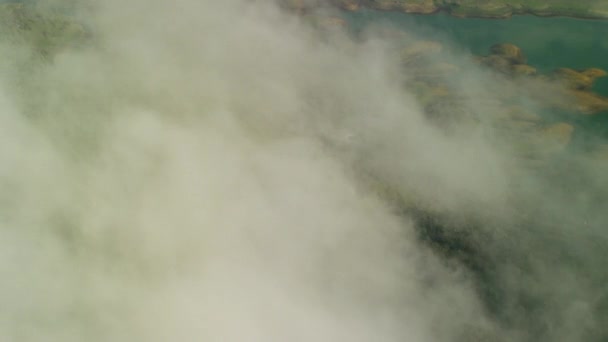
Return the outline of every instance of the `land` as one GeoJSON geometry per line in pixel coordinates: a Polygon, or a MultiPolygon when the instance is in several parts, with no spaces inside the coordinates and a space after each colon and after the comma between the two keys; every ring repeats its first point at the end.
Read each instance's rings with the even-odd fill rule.
{"type": "Polygon", "coordinates": [[[439,12],[445,12],[458,17],[506,18],[519,14],[528,14],[540,16],[563,16],[583,18],[603,19],[608,18],[608,1],[603,0],[484,0],[332,0],[334,4],[343,9],[352,11],[364,7],[378,10],[399,11],[408,13],[427,14],[439,12]]]}
{"type": "Polygon", "coordinates": [[[58,51],[67,47],[77,45],[83,43],[88,37],[88,33],[82,24],[73,19],[58,12],[37,6],[17,3],[0,4],[0,44],[10,44],[12,50],[19,47],[27,46],[31,51],[33,55],[45,57],[50,57],[58,51]]]}

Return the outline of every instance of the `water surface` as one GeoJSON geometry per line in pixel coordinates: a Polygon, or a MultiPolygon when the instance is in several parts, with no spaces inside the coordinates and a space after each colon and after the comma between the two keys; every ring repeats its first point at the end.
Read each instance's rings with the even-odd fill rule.
{"type": "MultiPolygon", "coordinates": [[[[442,13],[431,15],[418,15],[395,12],[384,12],[364,9],[356,12],[345,13],[345,17],[356,32],[371,24],[384,23],[406,30],[413,30],[432,39],[450,43],[451,45],[476,55],[486,55],[491,46],[497,43],[511,43],[521,47],[528,60],[528,64],[536,68],[543,74],[561,67],[580,69],[595,67],[608,70],[608,20],[595,20],[560,17],[539,17],[528,15],[515,16],[508,19],[458,18],[442,13]]],[[[567,120],[583,129],[586,138],[593,139],[599,136],[603,140],[608,139],[608,112],[589,116],[572,116],[567,120]]],[[[608,77],[597,80],[593,91],[608,97],[608,77]]],[[[580,139],[582,133],[579,129],[576,137],[580,139]]]]}

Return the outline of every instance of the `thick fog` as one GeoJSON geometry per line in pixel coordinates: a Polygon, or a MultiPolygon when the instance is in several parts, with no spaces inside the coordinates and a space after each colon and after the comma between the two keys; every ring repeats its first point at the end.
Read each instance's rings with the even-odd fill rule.
{"type": "MultiPolygon", "coordinates": [[[[449,80],[461,95],[457,106],[440,109],[440,117],[430,118],[407,85],[421,69],[403,62],[399,37],[385,28],[373,28],[356,38],[338,25],[319,25],[269,1],[109,0],[72,11],[88,32],[87,41],[39,61],[35,47],[8,41],[1,45],[0,135],[0,341],[429,341],[593,341],[605,338],[607,237],[606,226],[607,160],[563,150],[553,141],[538,142],[542,161],[521,157],[518,135],[503,128],[495,94],[546,89],[545,84],[509,80],[477,66],[467,54],[445,45],[441,52],[463,71],[449,80]]],[[[541,105],[531,100],[521,104],[533,109],[541,105]]]]}

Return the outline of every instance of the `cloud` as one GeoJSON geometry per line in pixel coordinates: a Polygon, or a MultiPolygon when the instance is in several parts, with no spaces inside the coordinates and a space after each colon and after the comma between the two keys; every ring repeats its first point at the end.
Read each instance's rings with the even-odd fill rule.
{"type": "MultiPolygon", "coordinates": [[[[49,60],[12,74],[5,72],[0,114],[2,134],[0,184],[3,190],[0,270],[7,275],[0,290],[0,337],[6,340],[41,341],[166,341],[171,340],[216,341],[368,341],[519,340],[565,336],[567,340],[583,340],[600,330],[592,320],[600,291],[593,274],[602,265],[585,243],[606,237],[598,229],[572,230],[578,214],[586,212],[595,225],[605,222],[591,198],[604,195],[572,182],[577,198],[555,186],[556,181],[536,173],[511,148],[514,137],[495,127],[499,113],[491,83],[499,89],[513,89],[510,81],[498,81],[452,52],[445,52],[465,72],[449,79],[462,91],[460,105],[441,111],[442,118],[456,110],[471,114],[444,127],[428,119],[424,106],[409,88],[417,69],[404,67],[391,39],[374,34],[360,41],[337,29],[328,34],[268,3],[235,0],[212,3],[180,0],[170,3],[159,1],[104,2],[88,8],[85,26],[93,32],[89,43],[60,51],[49,60]],[[471,263],[420,237],[427,227],[419,214],[431,215],[442,232],[469,237],[471,263]],[[566,249],[573,264],[557,267],[553,261],[566,249]],[[470,267],[482,257],[488,262],[478,269],[470,267]],[[534,332],[529,321],[546,324],[534,332]]],[[[573,167],[593,173],[589,187],[604,181],[583,157],[573,167]]]]}

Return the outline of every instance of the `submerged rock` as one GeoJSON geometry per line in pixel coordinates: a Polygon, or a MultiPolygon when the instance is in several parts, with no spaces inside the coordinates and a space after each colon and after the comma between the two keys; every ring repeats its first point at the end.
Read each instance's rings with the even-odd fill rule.
{"type": "Polygon", "coordinates": [[[558,80],[570,88],[581,90],[587,90],[591,88],[595,79],[589,76],[582,73],[569,68],[559,68],[554,71],[553,75],[554,79],[558,80]]]}
{"type": "Polygon", "coordinates": [[[543,127],[534,127],[525,134],[520,136],[520,139],[515,142],[515,150],[520,157],[539,163],[537,166],[543,164],[562,152],[569,145],[575,128],[570,124],[561,122],[555,124],[543,127]]]}
{"type": "Polygon", "coordinates": [[[592,152],[591,150],[590,156],[595,159],[605,162],[608,162],[608,144],[604,144],[595,148],[592,152]]]}
{"type": "Polygon", "coordinates": [[[607,76],[608,74],[605,70],[597,68],[590,68],[582,71],[580,72],[583,74],[593,79],[594,79],[607,76]]]}
{"type": "Polygon", "coordinates": [[[487,56],[477,57],[478,62],[506,75],[514,77],[534,77],[537,86],[529,88],[531,92],[527,95],[540,102],[541,106],[586,114],[593,114],[608,111],[608,99],[591,91],[596,79],[607,76],[607,72],[601,69],[593,68],[578,70],[567,68],[557,68],[550,76],[540,75],[534,67],[525,64],[525,57],[520,48],[512,44],[497,44],[490,47],[491,54],[487,56]],[[538,87],[539,83],[543,87],[538,87]]]}
{"type": "Polygon", "coordinates": [[[533,76],[537,74],[537,72],[536,68],[526,64],[519,64],[517,65],[513,65],[511,70],[514,76],[533,76]]]}
{"type": "Polygon", "coordinates": [[[599,95],[592,92],[576,90],[571,92],[571,95],[573,95],[576,101],[575,109],[580,112],[584,114],[593,114],[608,111],[608,98],[599,95]]]}
{"type": "Polygon", "coordinates": [[[403,49],[401,53],[402,59],[405,64],[410,64],[418,62],[422,58],[426,58],[433,55],[437,54],[442,51],[442,46],[440,43],[432,41],[420,41],[412,44],[403,49]]]}
{"type": "Polygon", "coordinates": [[[483,64],[496,70],[505,73],[510,73],[512,69],[512,63],[507,59],[501,56],[495,55],[488,56],[479,58],[479,61],[483,64]]]}
{"type": "Polygon", "coordinates": [[[558,123],[545,128],[541,132],[542,137],[547,141],[558,144],[562,146],[566,145],[570,142],[574,128],[571,124],[563,123],[558,123]]]}
{"type": "Polygon", "coordinates": [[[517,46],[513,44],[506,43],[499,44],[493,45],[490,49],[491,54],[494,55],[499,56],[505,59],[512,64],[526,64],[526,58],[523,53],[521,49],[517,46]]]}
{"type": "Polygon", "coordinates": [[[431,63],[427,65],[421,65],[406,71],[410,77],[415,78],[418,80],[432,84],[442,83],[446,80],[452,75],[460,70],[458,66],[449,63],[441,62],[431,63]]]}
{"type": "Polygon", "coordinates": [[[558,68],[553,73],[553,78],[564,83],[567,87],[580,90],[587,90],[591,89],[597,78],[604,77],[607,75],[606,71],[596,68],[585,69],[580,71],[568,68],[558,68]]]}
{"type": "Polygon", "coordinates": [[[339,29],[347,27],[347,22],[343,19],[338,17],[332,16],[328,16],[317,18],[316,23],[320,28],[325,29],[339,29]]]}
{"type": "Polygon", "coordinates": [[[536,122],[534,123],[541,121],[541,117],[537,114],[526,109],[522,107],[510,107],[505,113],[505,115],[508,119],[517,121],[536,122]]]}
{"type": "Polygon", "coordinates": [[[562,83],[567,89],[565,96],[571,97],[572,101],[566,105],[566,109],[573,110],[586,114],[593,114],[608,111],[608,98],[602,96],[592,92],[591,90],[597,78],[604,77],[607,75],[606,71],[596,68],[591,68],[583,70],[576,70],[568,68],[559,68],[554,71],[551,79],[562,83]]]}
{"type": "Polygon", "coordinates": [[[533,76],[537,74],[537,70],[533,67],[526,64],[526,58],[521,50],[518,46],[508,43],[501,44],[495,44],[490,49],[490,54],[487,56],[479,57],[478,61],[485,65],[490,67],[502,73],[512,76],[533,76]]]}
{"type": "Polygon", "coordinates": [[[399,47],[407,46],[408,41],[412,38],[410,33],[405,30],[392,28],[388,27],[381,27],[376,29],[375,29],[374,33],[378,36],[389,41],[399,47]]]}

